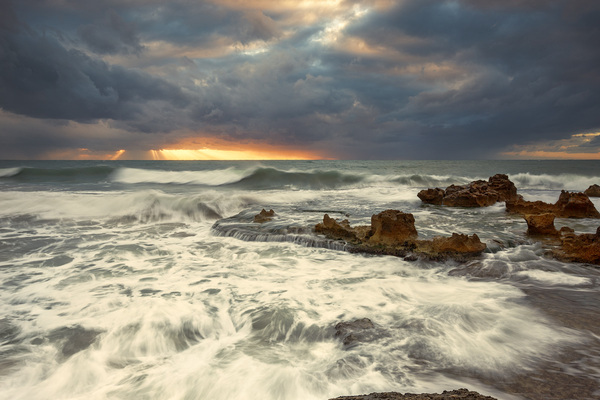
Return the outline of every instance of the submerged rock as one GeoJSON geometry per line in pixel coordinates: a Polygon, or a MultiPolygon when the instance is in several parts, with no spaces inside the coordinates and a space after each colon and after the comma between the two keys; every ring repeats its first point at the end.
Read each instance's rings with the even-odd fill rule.
{"type": "Polygon", "coordinates": [[[440,394],[436,393],[420,393],[422,394],[405,393],[405,394],[394,392],[373,393],[369,394],[353,396],[341,396],[331,400],[455,400],[459,399],[468,400],[498,400],[490,396],[486,396],[464,388],[455,390],[449,391],[444,391],[440,394]]]}
{"type": "Polygon", "coordinates": [[[413,215],[396,210],[386,210],[378,214],[373,215],[371,219],[371,226],[363,226],[351,227],[347,220],[337,222],[325,214],[323,221],[315,226],[315,232],[323,234],[331,239],[342,240],[349,244],[348,250],[352,252],[387,255],[393,255],[401,257],[407,257],[407,260],[415,260],[415,255],[433,259],[453,258],[460,259],[481,253],[486,249],[486,245],[482,243],[477,235],[470,236],[462,234],[453,233],[451,237],[436,237],[430,240],[419,240],[413,215]]]}
{"type": "Polygon", "coordinates": [[[352,347],[356,345],[360,342],[367,342],[373,339],[375,326],[371,320],[367,318],[363,318],[350,322],[344,322],[338,323],[335,327],[336,332],[334,337],[340,338],[345,347],[352,347]]]}
{"type": "Polygon", "coordinates": [[[600,185],[594,184],[584,191],[584,193],[589,197],[600,197],[600,185]]]}
{"type": "Polygon", "coordinates": [[[594,205],[586,194],[579,192],[570,192],[562,190],[556,204],[551,204],[540,201],[526,201],[520,196],[513,200],[506,202],[506,211],[514,213],[536,215],[550,213],[556,217],[567,218],[600,218],[600,214],[596,209],[594,205]]]}
{"type": "Polygon", "coordinates": [[[481,180],[475,181],[463,186],[451,185],[444,190],[440,188],[422,190],[418,193],[418,197],[424,202],[429,204],[450,206],[453,207],[484,207],[492,205],[499,201],[509,201],[517,198],[517,189],[505,174],[496,174],[488,179],[488,181],[481,180]]]}
{"type": "Polygon", "coordinates": [[[269,221],[271,221],[275,213],[271,208],[268,212],[264,209],[262,209],[260,213],[254,216],[254,222],[257,223],[263,223],[269,221]]]}

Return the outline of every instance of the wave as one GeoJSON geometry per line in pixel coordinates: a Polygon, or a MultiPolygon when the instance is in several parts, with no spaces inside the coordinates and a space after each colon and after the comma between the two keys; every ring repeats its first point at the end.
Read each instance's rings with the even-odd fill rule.
{"type": "Polygon", "coordinates": [[[231,167],[230,168],[218,170],[192,171],[176,171],[156,170],[129,168],[119,168],[112,174],[111,179],[113,182],[130,184],[147,183],[172,184],[191,184],[211,186],[218,186],[230,184],[239,181],[248,175],[252,174],[253,170],[241,170],[231,167]]]}
{"type": "Polygon", "coordinates": [[[27,215],[44,220],[103,220],[113,224],[127,224],[160,222],[164,221],[189,222],[214,221],[238,213],[249,205],[257,202],[254,198],[241,194],[228,194],[211,191],[192,195],[174,195],[152,190],[129,193],[102,192],[86,193],[46,192],[29,192],[25,198],[21,192],[4,192],[0,204],[0,218],[15,222],[32,223],[32,218],[20,218],[20,216],[27,215]]]}
{"type": "Polygon", "coordinates": [[[100,181],[107,180],[110,174],[114,171],[115,167],[98,165],[99,166],[81,167],[49,168],[23,167],[0,169],[0,178],[15,180],[25,182],[66,182],[75,181],[79,182],[100,181]]]}
{"type": "Polygon", "coordinates": [[[597,184],[600,183],[600,177],[594,177],[571,174],[564,174],[556,175],[542,174],[538,175],[527,173],[519,173],[509,176],[518,189],[545,189],[558,190],[583,191],[593,184],[597,184]]]}

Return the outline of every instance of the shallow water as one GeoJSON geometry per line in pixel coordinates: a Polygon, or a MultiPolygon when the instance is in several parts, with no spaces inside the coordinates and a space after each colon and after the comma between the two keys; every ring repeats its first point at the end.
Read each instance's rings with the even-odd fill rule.
{"type": "MultiPolygon", "coordinates": [[[[600,269],[591,265],[559,262],[548,258],[543,246],[527,238],[523,219],[505,213],[502,203],[485,209],[455,209],[423,205],[416,196],[420,188],[461,184],[506,172],[526,198],[555,202],[561,189],[582,190],[600,181],[600,162],[377,162],[254,162],[67,162],[0,162],[0,397],[10,399],[106,399],[320,399],[377,391],[430,392],[463,387],[500,398],[600,398],[600,269]],[[420,237],[476,232],[489,250],[469,263],[409,261],[387,256],[368,256],[343,252],[343,246],[313,234],[311,229],[325,214],[367,225],[372,214],[391,208],[413,213],[420,237]],[[369,317],[375,325],[374,335],[354,346],[346,346],[334,335],[337,322],[369,317]],[[250,222],[262,208],[276,210],[276,219],[263,225],[250,222]]],[[[578,232],[595,232],[598,220],[557,220],[556,226],[571,226],[578,232]]]]}

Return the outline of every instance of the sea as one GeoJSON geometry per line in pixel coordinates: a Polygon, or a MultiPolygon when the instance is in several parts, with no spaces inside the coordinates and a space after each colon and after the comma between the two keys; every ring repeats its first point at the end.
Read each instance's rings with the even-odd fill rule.
{"type": "MultiPolygon", "coordinates": [[[[550,243],[527,236],[524,218],[506,213],[503,202],[486,208],[453,208],[422,204],[416,193],[425,188],[464,184],[500,173],[508,175],[525,199],[555,203],[561,190],[580,191],[600,182],[600,161],[325,161],[0,161],[0,399],[103,399],[318,400],[376,392],[423,393],[466,388],[500,399],[600,399],[600,266],[561,262],[549,256],[550,243]],[[420,239],[457,233],[476,234],[487,246],[485,253],[466,261],[438,261],[349,253],[344,244],[316,234],[313,229],[326,213],[337,219],[348,219],[351,225],[369,225],[371,216],[390,208],[413,214],[420,239]],[[373,322],[370,333],[349,344],[336,335],[336,324],[365,318],[373,322]],[[275,211],[273,220],[257,224],[252,219],[263,209],[275,211]]],[[[569,226],[579,233],[595,233],[600,219],[556,219],[556,227],[569,226]]],[[[591,199],[600,210],[600,197],[591,199]]]]}

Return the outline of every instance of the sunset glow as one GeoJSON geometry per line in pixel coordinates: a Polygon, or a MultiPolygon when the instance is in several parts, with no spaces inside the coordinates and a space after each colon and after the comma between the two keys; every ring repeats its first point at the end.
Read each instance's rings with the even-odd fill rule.
{"type": "Polygon", "coordinates": [[[303,160],[317,159],[321,158],[313,154],[294,152],[270,152],[251,150],[227,150],[205,148],[201,149],[172,149],[150,150],[150,159],[157,160],[303,160]]]}

